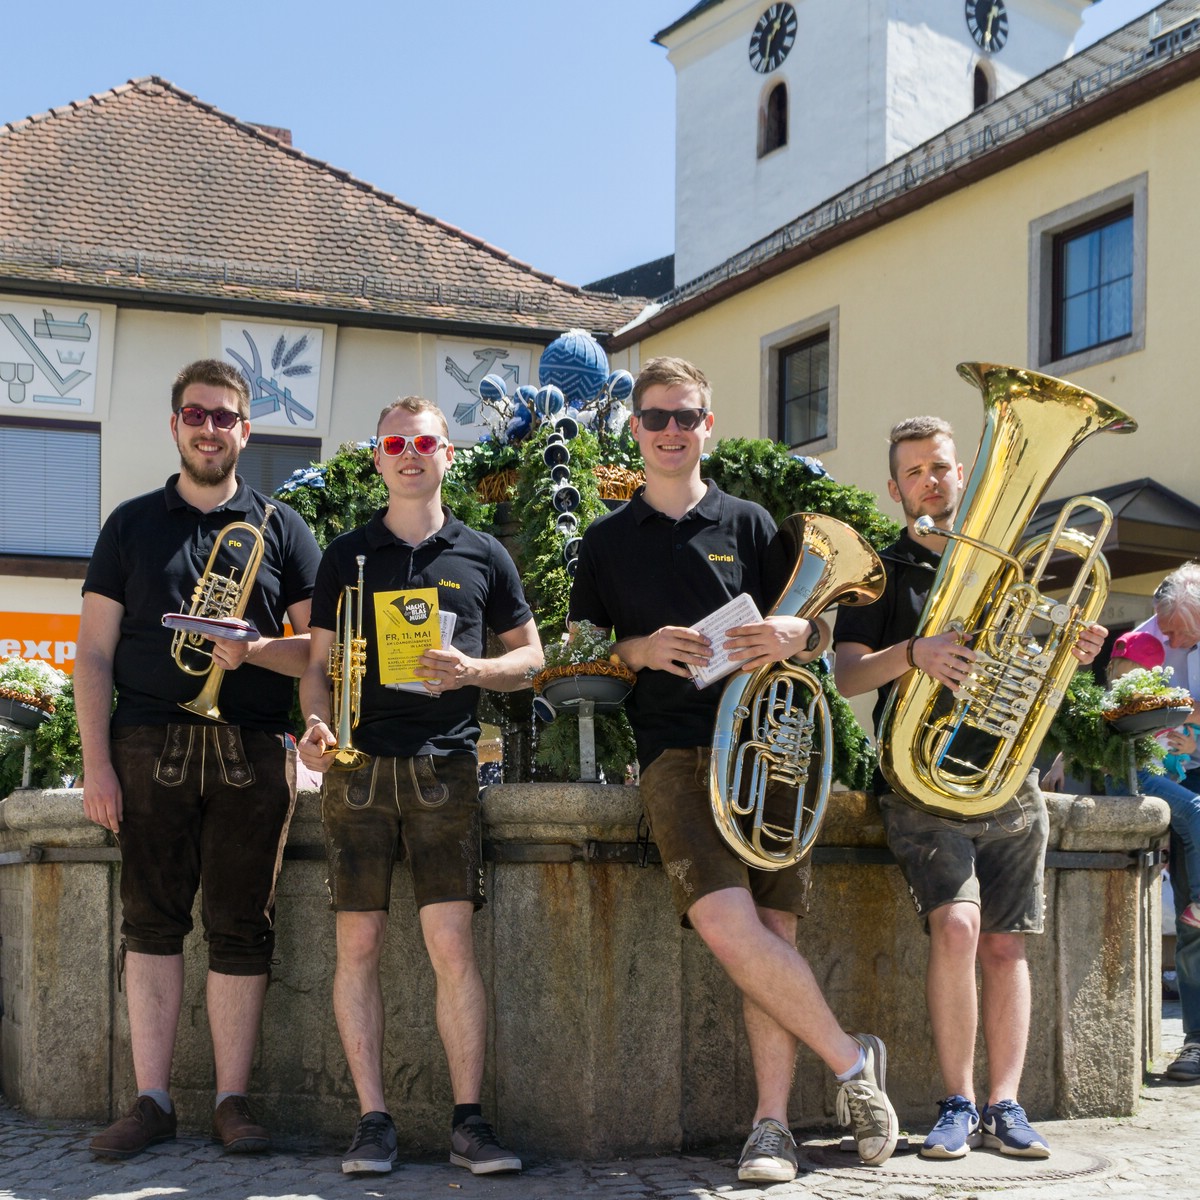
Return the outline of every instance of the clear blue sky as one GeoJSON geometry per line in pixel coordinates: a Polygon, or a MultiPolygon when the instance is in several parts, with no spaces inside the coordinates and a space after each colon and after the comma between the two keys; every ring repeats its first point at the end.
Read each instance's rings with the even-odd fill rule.
{"type": "MultiPolygon", "coordinates": [[[[10,0],[3,12],[4,52],[0,70],[0,124],[109,89],[133,77],[156,74],[240,119],[291,128],[295,146],[571,282],[584,283],[673,251],[674,71],[652,36],[687,11],[694,0],[353,0],[319,4],[309,0],[205,0],[187,5],[171,0],[55,0],[42,4],[10,0]]],[[[1154,6],[1153,0],[1101,0],[1086,14],[1082,46],[1154,6]]]]}

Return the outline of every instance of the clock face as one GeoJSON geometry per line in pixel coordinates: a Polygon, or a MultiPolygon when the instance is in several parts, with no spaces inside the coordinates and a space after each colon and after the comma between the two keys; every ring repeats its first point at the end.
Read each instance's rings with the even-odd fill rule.
{"type": "Polygon", "coordinates": [[[771,5],[757,20],[749,42],[748,50],[750,65],[758,72],[764,74],[771,72],[781,65],[795,42],[798,22],[795,10],[790,3],[777,3],[771,5]]]}
{"type": "Polygon", "coordinates": [[[1004,46],[1008,35],[1008,18],[1003,0],[965,0],[965,18],[968,29],[974,40],[985,52],[997,52],[1004,46]]]}

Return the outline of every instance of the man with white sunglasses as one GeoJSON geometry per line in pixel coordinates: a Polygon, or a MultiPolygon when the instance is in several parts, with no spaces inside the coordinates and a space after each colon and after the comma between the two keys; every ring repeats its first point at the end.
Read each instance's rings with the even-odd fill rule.
{"type": "Polygon", "coordinates": [[[453,1098],[450,1161],[477,1174],[520,1170],[520,1158],[500,1143],[480,1108],[487,1030],[485,994],[474,951],[471,915],[485,902],[476,746],[480,731],[477,713],[480,690],[519,691],[544,661],[537,630],[511,557],[495,538],[461,524],[441,503],[441,482],[455,455],[442,410],[426,399],[406,396],[385,408],[378,422],[374,462],[388,489],[388,504],[365,525],[332,541],[322,560],[313,601],[311,658],[301,683],[301,703],[308,727],[299,747],[304,763],[324,775],[322,813],[329,862],[328,885],[336,920],[337,952],[333,996],[335,1014],[362,1113],[341,1167],[346,1174],[389,1172],[397,1155],[397,1135],[383,1086],[384,1001],[380,980],[393,866],[401,851],[410,861],[421,928],[436,978],[437,1024],[448,1062],[453,1098]],[[361,594],[351,596],[360,607],[366,658],[353,747],[365,761],[355,769],[332,769],[338,739],[331,727],[329,658],[338,626],[338,602],[347,587],[358,590],[361,566],[361,594]],[[403,646],[421,647],[422,632],[433,622],[448,631],[453,633],[403,668],[403,646]],[[504,653],[486,658],[487,631],[497,634],[504,653]]]}

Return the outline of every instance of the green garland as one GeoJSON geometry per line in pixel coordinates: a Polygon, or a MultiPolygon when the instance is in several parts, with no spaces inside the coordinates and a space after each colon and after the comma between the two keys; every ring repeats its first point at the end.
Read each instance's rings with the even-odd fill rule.
{"type": "MultiPolygon", "coordinates": [[[[1093,791],[1103,793],[1105,776],[1113,778],[1118,795],[1126,792],[1129,762],[1129,739],[1116,733],[1102,714],[1110,705],[1108,695],[1087,668],[1077,670],[1069,685],[1063,702],[1051,725],[1044,743],[1044,750],[1063,754],[1066,772],[1076,778],[1089,780],[1093,791]]],[[[1150,734],[1132,739],[1136,768],[1162,773],[1163,748],[1150,734]]]]}
{"type": "Polygon", "coordinates": [[[761,504],[779,524],[790,514],[800,512],[822,513],[842,521],[856,530],[878,551],[888,545],[899,535],[899,526],[879,510],[875,495],[849,484],[840,484],[827,475],[819,465],[815,468],[777,443],[761,439],[730,438],[718,441],[701,465],[702,475],[731,495],[761,504]]]}
{"type": "Polygon", "coordinates": [[[376,511],[387,504],[387,488],[374,466],[373,448],[370,442],[343,444],[331,458],[307,471],[297,471],[273,495],[294,508],[311,528],[322,550],[337,536],[365,524],[376,511]]]}

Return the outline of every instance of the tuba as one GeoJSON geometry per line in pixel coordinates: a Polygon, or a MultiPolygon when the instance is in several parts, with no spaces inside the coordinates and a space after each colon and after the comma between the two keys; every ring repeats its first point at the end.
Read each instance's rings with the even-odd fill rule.
{"type": "MultiPolygon", "coordinates": [[[[189,615],[215,619],[241,618],[247,605],[251,589],[264,552],[264,531],[276,507],[268,504],[264,509],[264,518],[260,528],[245,522],[230,522],[218,534],[203,573],[195,586],[189,615]],[[226,559],[221,570],[217,570],[219,554],[226,559]]],[[[218,722],[224,721],[217,705],[217,697],[226,670],[213,664],[211,640],[200,634],[176,630],[172,640],[172,654],[178,667],[189,675],[208,677],[198,696],[189,702],[180,702],[180,707],[196,715],[218,722]]]]}
{"type": "MultiPolygon", "coordinates": [[[[719,833],[731,850],[749,866],[775,872],[799,864],[812,848],[824,816],[832,775],[832,731],[829,707],[816,674],[788,660],[740,673],[727,683],[719,699],[709,771],[709,801],[719,833]],[[767,811],[768,789],[773,780],[795,793],[791,819],[767,811]]],[[[882,593],[886,575],[877,554],[855,530],[835,518],[817,514],[794,514],[779,528],[795,564],[782,594],[769,615],[784,612],[811,620],[835,602],[856,606],[875,602],[882,593]]]]}
{"type": "Polygon", "coordinates": [[[955,629],[978,653],[970,677],[953,693],[920,670],[910,670],[896,682],[882,717],[878,737],[881,771],[894,790],[917,806],[947,817],[968,819],[995,811],[1011,800],[1028,774],[1077,664],[1071,653],[1081,629],[1098,618],[1108,594],[1109,574],[1101,549],[1113,517],[1108,507],[1094,497],[1078,497],[1066,503],[1053,530],[1018,547],[1018,541],[1046,489],[1072,451],[1093,433],[1136,431],[1136,422],[1114,404],[1064,381],[1014,367],[965,363],[957,371],[983,391],[985,432],[952,531],[937,530],[929,518],[920,519],[917,530],[949,537],[918,626],[918,638],[955,629]],[[1078,562],[1070,586],[1053,579],[1059,600],[1043,593],[1047,567],[1060,558],[1078,562]],[[1067,521],[1083,509],[1099,515],[1095,537],[1067,527],[1067,521]]]}
{"type": "Polygon", "coordinates": [[[362,633],[364,594],[364,572],[365,556],[359,554],[356,558],[358,569],[357,587],[345,586],[338,603],[336,622],[340,638],[331,647],[328,669],[331,683],[332,722],[336,731],[337,745],[326,748],[323,753],[334,755],[333,770],[357,770],[367,762],[368,755],[352,745],[352,731],[358,724],[361,706],[361,689],[366,667],[366,641],[362,633]]]}

